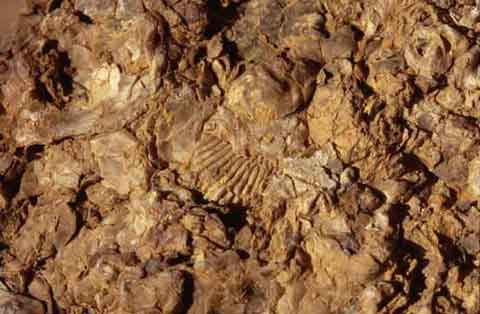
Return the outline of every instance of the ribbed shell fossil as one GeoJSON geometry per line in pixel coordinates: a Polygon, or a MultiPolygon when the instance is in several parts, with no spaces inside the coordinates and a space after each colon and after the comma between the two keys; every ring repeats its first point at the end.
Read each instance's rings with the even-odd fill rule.
{"type": "Polygon", "coordinates": [[[178,169],[180,175],[185,184],[202,192],[206,199],[223,205],[228,204],[252,205],[258,202],[271,176],[278,168],[278,160],[304,150],[308,131],[304,121],[294,113],[300,107],[306,103],[312,88],[313,78],[302,66],[295,67],[291,73],[287,73],[286,66],[281,60],[269,67],[265,65],[248,65],[247,70],[230,84],[227,88],[223,105],[216,104],[213,98],[200,103],[190,87],[184,86],[172,93],[160,108],[149,114],[138,135],[149,143],[150,157],[153,161],[158,158],[178,169]],[[192,102],[197,102],[197,108],[194,113],[190,107],[192,102]]]}
{"type": "Polygon", "coordinates": [[[204,135],[200,141],[192,159],[191,171],[198,174],[198,188],[203,192],[207,199],[223,204],[237,203],[238,204],[247,204],[259,197],[265,188],[267,182],[274,169],[274,163],[260,156],[249,156],[240,154],[232,150],[231,144],[216,137],[209,135],[204,135]]]}
{"type": "Polygon", "coordinates": [[[0,314],[74,314],[87,313],[122,314],[358,314],[480,314],[479,286],[480,184],[480,0],[30,0],[24,21],[8,41],[0,33],[0,314]]]}

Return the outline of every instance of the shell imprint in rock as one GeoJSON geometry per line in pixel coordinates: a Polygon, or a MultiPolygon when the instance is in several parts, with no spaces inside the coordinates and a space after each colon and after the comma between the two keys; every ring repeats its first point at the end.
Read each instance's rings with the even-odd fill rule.
{"type": "Polygon", "coordinates": [[[208,200],[217,202],[223,205],[228,204],[235,204],[246,205],[250,204],[262,194],[274,169],[274,163],[261,156],[247,156],[233,150],[230,143],[217,137],[208,134],[204,134],[199,142],[191,163],[191,172],[198,174],[196,185],[208,200]]]}

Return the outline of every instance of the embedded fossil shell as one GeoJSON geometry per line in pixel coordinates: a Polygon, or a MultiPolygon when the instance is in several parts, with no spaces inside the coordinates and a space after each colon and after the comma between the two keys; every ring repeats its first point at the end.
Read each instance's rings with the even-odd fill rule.
{"type": "Polygon", "coordinates": [[[232,83],[226,94],[226,101],[225,106],[229,109],[247,120],[254,121],[261,123],[267,123],[281,118],[295,111],[303,102],[301,89],[287,81],[283,81],[275,77],[273,73],[263,66],[256,66],[245,73],[232,83]]]}
{"type": "Polygon", "coordinates": [[[204,135],[200,141],[192,159],[191,171],[197,174],[197,183],[198,187],[204,194],[207,199],[223,204],[247,204],[259,197],[264,190],[269,177],[274,170],[274,163],[260,156],[253,157],[240,154],[232,150],[231,144],[213,136],[204,135]]]}
{"type": "Polygon", "coordinates": [[[30,0],[30,10],[9,44],[0,39],[0,314],[31,313],[188,314],[305,314],[480,313],[478,295],[479,234],[480,164],[480,82],[479,15],[480,0],[30,0]],[[2,280],[12,292],[2,293],[2,280]]]}

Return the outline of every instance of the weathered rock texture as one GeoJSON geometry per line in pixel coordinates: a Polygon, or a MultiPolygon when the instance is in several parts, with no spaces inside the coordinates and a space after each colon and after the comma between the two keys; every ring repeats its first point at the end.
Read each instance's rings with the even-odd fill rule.
{"type": "Polygon", "coordinates": [[[28,0],[17,30],[0,37],[0,313],[77,314],[83,313],[224,314],[480,314],[480,73],[480,4],[472,0],[92,0],[28,0]]]}

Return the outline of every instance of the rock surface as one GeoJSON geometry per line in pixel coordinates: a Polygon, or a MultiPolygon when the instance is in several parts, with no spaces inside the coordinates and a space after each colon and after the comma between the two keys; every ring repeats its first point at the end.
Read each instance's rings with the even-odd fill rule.
{"type": "Polygon", "coordinates": [[[480,70],[480,1],[466,0],[104,0],[29,0],[16,28],[0,37],[0,313],[67,314],[95,313],[204,314],[480,314],[480,70]]]}

